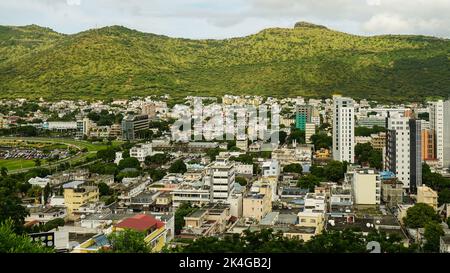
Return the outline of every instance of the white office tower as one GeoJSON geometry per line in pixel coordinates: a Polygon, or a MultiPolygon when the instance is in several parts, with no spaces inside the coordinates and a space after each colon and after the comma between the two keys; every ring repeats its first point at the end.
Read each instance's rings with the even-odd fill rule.
{"type": "Polygon", "coordinates": [[[350,163],[354,163],[354,149],[355,145],[354,130],[355,119],[354,117],[355,113],[354,107],[354,103],[353,99],[335,95],[333,98],[333,159],[339,161],[346,161],[350,163]]]}
{"type": "Polygon", "coordinates": [[[210,171],[211,183],[211,188],[212,198],[213,202],[227,202],[227,200],[232,193],[234,189],[235,177],[235,170],[234,163],[229,161],[225,158],[217,158],[216,161],[209,166],[210,171]]]}
{"type": "Polygon", "coordinates": [[[387,128],[385,156],[385,169],[395,173],[397,178],[403,183],[403,188],[407,189],[412,193],[416,193],[418,187],[422,186],[422,120],[408,118],[396,114],[396,116],[388,117],[387,122],[387,128]]]}
{"type": "Polygon", "coordinates": [[[435,142],[436,156],[440,167],[446,168],[450,168],[450,100],[445,101],[441,100],[429,102],[430,110],[430,128],[435,134],[436,144],[435,142]]]}
{"type": "Polygon", "coordinates": [[[410,137],[409,118],[397,116],[388,118],[387,125],[388,132],[387,133],[386,161],[385,163],[386,169],[394,173],[398,179],[398,180],[402,182],[404,188],[410,188],[410,137]]]}

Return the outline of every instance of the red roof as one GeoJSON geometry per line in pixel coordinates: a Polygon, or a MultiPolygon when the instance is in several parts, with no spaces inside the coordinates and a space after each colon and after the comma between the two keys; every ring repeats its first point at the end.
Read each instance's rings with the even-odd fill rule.
{"type": "Polygon", "coordinates": [[[156,219],[152,216],[150,215],[141,214],[128,218],[126,218],[116,225],[116,227],[121,228],[126,228],[135,230],[140,231],[146,231],[153,227],[158,228],[164,226],[164,223],[156,219]]]}

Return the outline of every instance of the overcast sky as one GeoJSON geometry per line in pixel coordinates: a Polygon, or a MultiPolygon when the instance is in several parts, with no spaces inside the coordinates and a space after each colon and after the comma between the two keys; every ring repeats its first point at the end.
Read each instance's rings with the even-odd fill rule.
{"type": "Polygon", "coordinates": [[[363,35],[386,34],[422,34],[450,38],[450,0],[0,0],[0,25],[23,25],[34,24],[49,27],[59,32],[70,34],[92,28],[113,25],[121,25],[142,31],[175,37],[196,38],[227,38],[252,34],[269,27],[292,27],[298,21],[305,21],[325,25],[330,28],[350,33],[363,35]]]}

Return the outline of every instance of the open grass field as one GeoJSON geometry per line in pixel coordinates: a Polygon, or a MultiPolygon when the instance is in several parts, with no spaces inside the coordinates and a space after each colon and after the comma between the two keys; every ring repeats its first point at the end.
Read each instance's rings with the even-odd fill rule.
{"type": "MultiPolygon", "coordinates": [[[[33,160],[17,159],[0,159],[0,168],[5,167],[10,171],[13,170],[19,170],[25,168],[31,168],[35,166],[35,164],[33,160]]],[[[42,163],[45,164],[45,162],[42,163]]]]}

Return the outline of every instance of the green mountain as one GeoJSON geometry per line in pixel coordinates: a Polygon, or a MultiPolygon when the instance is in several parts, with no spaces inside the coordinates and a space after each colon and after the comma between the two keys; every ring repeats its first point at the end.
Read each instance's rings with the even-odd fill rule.
{"type": "Polygon", "coordinates": [[[431,37],[395,35],[366,37],[347,34],[301,21],[292,28],[271,28],[246,37],[221,40],[198,40],[182,39],[144,33],[117,26],[91,30],[72,35],[64,35],[35,25],[23,27],[0,27],[0,97],[5,98],[19,97],[57,99],[68,99],[125,98],[136,95],[168,94],[176,98],[193,95],[254,94],[280,97],[287,96],[328,97],[337,92],[357,98],[366,98],[386,101],[421,100],[426,96],[448,96],[450,92],[450,40],[431,37]]]}

